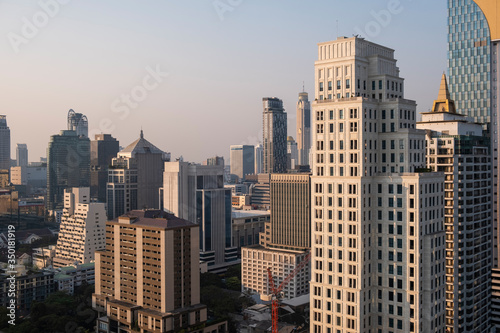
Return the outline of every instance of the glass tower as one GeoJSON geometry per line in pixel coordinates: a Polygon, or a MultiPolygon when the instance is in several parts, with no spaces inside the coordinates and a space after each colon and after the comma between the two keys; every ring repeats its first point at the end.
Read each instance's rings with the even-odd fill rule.
{"type": "Polygon", "coordinates": [[[455,101],[457,112],[473,118],[475,122],[481,123],[486,130],[490,121],[490,41],[488,24],[480,8],[471,0],[448,0],[448,56],[449,86],[451,99],[455,101]]]}

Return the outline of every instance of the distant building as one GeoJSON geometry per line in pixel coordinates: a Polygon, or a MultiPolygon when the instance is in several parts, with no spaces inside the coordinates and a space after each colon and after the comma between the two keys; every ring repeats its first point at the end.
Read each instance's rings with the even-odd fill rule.
{"type": "Polygon", "coordinates": [[[77,136],[81,137],[88,138],[88,120],[86,116],[81,113],[76,113],[74,110],[70,109],[68,113],[67,120],[68,130],[75,131],[77,135],[77,136]]]}
{"type": "Polygon", "coordinates": [[[231,245],[231,211],[232,207],[231,196],[231,190],[224,188],[223,171],[222,166],[204,166],[192,164],[185,162],[165,162],[164,183],[163,189],[164,203],[163,208],[170,213],[197,224],[200,226],[200,260],[207,263],[211,270],[224,266],[237,260],[237,250],[231,245]]]}
{"type": "Polygon", "coordinates": [[[88,187],[90,184],[90,142],[88,138],[84,136],[78,136],[76,131],[66,130],[57,135],[52,135],[47,151],[48,164],[47,167],[47,189],[46,208],[49,212],[63,209],[64,190],[68,188],[77,187],[88,187]]]}
{"type": "MultiPolygon", "coordinates": [[[[297,132],[296,136],[298,152],[298,165],[310,165],[309,156],[311,145],[311,114],[310,103],[308,99],[308,93],[302,91],[299,95],[299,99],[297,103],[297,124],[296,128],[297,132]]],[[[331,87],[329,87],[330,91],[331,93],[331,87]]]]}
{"type": "Polygon", "coordinates": [[[10,130],[7,124],[6,115],[0,115],[0,170],[10,170],[11,164],[11,143],[10,130]]]}
{"type": "Polygon", "coordinates": [[[282,173],[286,172],[287,168],[287,115],[284,110],[282,100],[275,98],[263,98],[263,104],[264,108],[263,115],[263,173],[282,173]]]}
{"type": "Polygon", "coordinates": [[[259,174],[263,172],[263,148],[262,144],[257,145],[259,146],[255,146],[255,165],[254,174],[259,174]]]}
{"type": "Polygon", "coordinates": [[[112,160],[112,164],[108,172],[107,195],[107,199],[108,219],[113,219],[132,210],[159,208],[159,189],[162,187],[164,162],[170,161],[170,153],[166,153],[161,150],[144,138],[143,132],[141,129],[140,138],[135,141],[118,153],[117,157],[112,160]]]}
{"type": "Polygon", "coordinates": [[[254,174],[255,162],[255,153],[254,151],[255,147],[251,145],[230,145],[230,166],[231,174],[236,175],[240,181],[243,181],[247,175],[254,174]]]}
{"type": "Polygon", "coordinates": [[[90,202],[90,188],[73,188],[65,190],[63,213],[56,250],[56,255],[53,261],[54,268],[70,265],[75,263],[84,264],[94,261],[94,253],[98,250],[103,249],[106,241],[105,236],[105,232],[106,212],[104,203],[90,202]]]}
{"type": "Polygon", "coordinates": [[[205,165],[212,165],[223,166],[223,168],[225,164],[224,161],[224,157],[222,156],[213,156],[215,157],[208,158],[206,161],[205,165]]]}
{"type": "Polygon", "coordinates": [[[97,319],[97,332],[112,332],[138,330],[142,332],[213,332],[227,333],[227,322],[220,323],[215,327],[207,325],[207,308],[200,301],[199,244],[199,226],[159,210],[147,211],[133,211],[115,220],[106,223],[106,237],[115,241],[106,244],[106,249],[96,252],[96,285],[92,300],[93,308],[105,316],[97,319]],[[135,239],[136,243],[131,243],[129,239],[135,239]]]}
{"type": "Polygon", "coordinates": [[[100,202],[106,202],[106,185],[108,178],[108,168],[111,164],[113,158],[119,153],[119,142],[109,134],[100,134],[95,135],[95,139],[90,142],[90,165],[91,163],[90,179],[91,197],[100,202]]]}
{"type": "Polygon", "coordinates": [[[46,164],[41,166],[19,166],[11,168],[11,183],[15,185],[26,185],[26,191],[28,196],[35,194],[42,194],[46,191],[47,187],[47,168],[46,164]]]}
{"type": "Polygon", "coordinates": [[[266,223],[270,221],[270,211],[248,210],[232,210],[232,246],[238,249],[238,255],[241,256],[241,247],[259,244],[260,234],[264,232],[266,223]]]}
{"type": "Polygon", "coordinates": [[[251,204],[265,210],[269,209],[270,205],[270,193],[269,195],[270,187],[270,174],[260,174],[255,177],[258,180],[250,186],[251,204]]]}
{"type": "Polygon", "coordinates": [[[39,269],[43,269],[50,266],[53,266],[53,260],[55,256],[56,252],[56,245],[50,245],[46,247],[36,248],[33,249],[32,259],[33,265],[33,266],[38,268],[39,269]]]}
{"type": "Polygon", "coordinates": [[[75,264],[57,268],[48,270],[54,272],[54,280],[57,286],[57,290],[65,292],[71,295],[73,295],[76,288],[81,286],[85,283],[91,285],[95,284],[95,262],[83,264],[75,264]]]}
{"type": "Polygon", "coordinates": [[[287,141],[287,170],[291,170],[296,168],[295,167],[300,164],[298,164],[298,155],[297,142],[295,142],[294,138],[290,136],[288,136],[287,141]]]}
{"type": "MultiPolygon", "coordinates": [[[[33,302],[43,302],[50,295],[56,291],[56,284],[54,280],[54,273],[46,271],[38,272],[29,271],[23,274],[18,274],[15,278],[15,290],[16,306],[17,310],[30,311],[33,302]]],[[[6,279],[11,276],[9,274],[5,273],[0,275],[0,306],[7,307],[10,303],[10,297],[8,297],[11,280],[6,279]]]]}
{"type": "Polygon", "coordinates": [[[17,166],[23,167],[24,166],[28,166],[28,149],[26,144],[22,144],[18,143],[17,146],[16,150],[16,154],[17,166]]]}

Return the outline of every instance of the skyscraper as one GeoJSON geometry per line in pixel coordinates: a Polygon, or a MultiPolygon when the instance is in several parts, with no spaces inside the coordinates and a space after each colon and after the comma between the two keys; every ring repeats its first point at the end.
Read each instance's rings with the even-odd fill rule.
{"type": "Polygon", "coordinates": [[[232,232],[231,217],[232,205],[231,200],[232,196],[231,189],[226,189],[223,182],[224,172],[222,166],[206,166],[191,164],[187,162],[170,162],[165,164],[163,192],[164,203],[163,207],[168,212],[192,222],[200,225],[200,260],[206,263],[210,269],[219,268],[237,260],[237,248],[233,248],[231,240],[232,232]]]}
{"type": "Polygon", "coordinates": [[[448,92],[445,75],[443,74],[438,98],[434,103],[432,111],[422,114],[422,121],[417,124],[417,128],[426,130],[427,164],[433,171],[445,172],[445,217],[446,239],[446,324],[447,332],[490,332],[491,298],[491,285],[490,280],[492,261],[492,245],[491,232],[492,228],[491,175],[491,157],[489,153],[489,138],[483,136],[481,124],[474,123],[472,118],[458,114],[448,92]]]}
{"type": "Polygon", "coordinates": [[[88,138],[88,120],[86,116],[81,113],[76,113],[74,110],[70,109],[68,113],[67,120],[68,130],[71,130],[76,132],[78,137],[84,137],[88,138]]]}
{"type": "Polygon", "coordinates": [[[263,116],[263,173],[285,173],[287,169],[287,115],[284,111],[282,99],[274,98],[263,98],[263,105],[264,109],[263,116]]]}
{"type": "Polygon", "coordinates": [[[299,165],[298,160],[298,152],[297,143],[292,136],[288,136],[287,141],[287,169],[295,169],[296,166],[299,165]]]}
{"type": "Polygon", "coordinates": [[[58,135],[52,135],[47,151],[47,157],[48,161],[47,168],[47,190],[46,207],[47,211],[63,210],[64,190],[73,187],[90,187],[90,142],[88,138],[83,136],[78,136],[76,132],[71,130],[64,130],[58,135]]]}
{"type": "Polygon", "coordinates": [[[18,142],[16,149],[16,154],[17,166],[21,167],[25,167],[28,166],[28,149],[26,144],[19,144],[18,142]]]}
{"type": "Polygon", "coordinates": [[[134,211],[106,223],[106,239],[113,240],[106,243],[105,249],[96,252],[96,281],[95,292],[92,296],[92,305],[95,310],[106,313],[104,317],[99,316],[97,323],[100,332],[192,332],[208,333],[213,331],[227,333],[227,322],[219,323],[215,327],[207,325],[207,307],[200,303],[199,243],[199,227],[195,224],[158,210],[134,211]]]}
{"type": "Polygon", "coordinates": [[[297,134],[296,138],[297,142],[298,154],[298,165],[309,165],[309,154],[311,146],[311,124],[310,103],[308,100],[308,93],[302,91],[299,95],[299,99],[297,103],[297,129],[296,127],[297,134]]]}
{"type": "Polygon", "coordinates": [[[259,146],[255,146],[255,169],[254,173],[257,174],[259,174],[263,172],[263,148],[262,144],[257,145],[259,146]]]}
{"type": "Polygon", "coordinates": [[[76,188],[66,189],[64,195],[64,206],[60,229],[57,242],[56,251],[56,255],[54,259],[54,267],[57,268],[77,263],[82,264],[93,262],[95,251],[104,249],[106,241],[105,234],[106,212],[104,203],[100,203],[90,202],[90,188],[76,188]]]}
{"type": "Polygon", "coordinates": [[[96,199],[100,202],[106,202],[106,185],[108,178],[108,168],[111,164],[113,159],[119,151],[119,142],[109,134],[100,134],[95,135],[95,139],[90,142],[90,150],[91,158],[90,156],[91,169],[90,173],[91,181],[91,197],[96,199]]]}
{"type": "Polygon", "coordinates": [[[0,170],[10,170],[11,164],[11,151],[10,130],[7,124],[6,115],[0,115],[0,170]]]}
{"type": "Polygon", "coordinates": [[[230,145],[230,160],[231,174],[236,175],[240,181],[243,181],[247,175],[254,174],[255,162],[255,154],[254,149],[256,148],[252,145],[230,145]]]}
{"type": "Polygon", "coordinates": [[[166,153],[161,150],[144,138],[142,129],[140,133],[140,138],[135,141],[118,153],[116,158],[113,159],[111,167],[108,171],[107,196],[108,218],[113,219],[130,211],[136,209],[159,209],[159,190],[162,186],[163,180],[163,172],[164,162],[170,161],[170,153],[166,153]]]}
{"type": "Polygon", "coordinates": [[[428,172],[425,168],[425,131],[415,130],[416,102],[404,98],[403,80],[400,76],[393,50],[357,37],[347,38],[341,37],[334,41],[318,44],[318,59],[315,63],[315,91],[317,100],[312,104],[313,153],[311,206],[312,210],[311,265],[310,332],[318,333],[337,332],[445,332],[445,275],[444,174],[428,172]],[[331,93],[324,89],[333,86],[331,93]]]}

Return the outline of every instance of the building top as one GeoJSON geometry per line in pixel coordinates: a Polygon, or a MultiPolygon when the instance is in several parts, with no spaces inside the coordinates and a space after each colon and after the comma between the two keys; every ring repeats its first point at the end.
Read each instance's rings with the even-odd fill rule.
{"type": "Polygon", "coordinates": [[[269,211],[259,210],[233,210],[232,213],[232,218],[245,218],[258,217],[263,216],[270,215],[270,213],[269,211]]]}
{"type": "Polygon", "coordinates": [[[497,0],[473,0],[479,6],[483,13],[488,23],[490,32],[491,39],[492,41],[500,39],[500,21],[497,19],[500,15],[500,6],[497,0]]]}
{"type": "Polygon", "coordinates": [[[169,229],[183,227],[193,227],[197,226],[197,225],[186,220],[179,218],[174,215],[161,210],[135,210],[127,213],[110,222],[114,224],[128,224],[134,226],[141,227],[158,228],[166,230],[169,229]]]}
{"type": "Polygon", "coordinates": [[[140,138],[135,141],[119,152],[118,155],[120,157],[128,157],[133,158],[136,154],[140,153],[144,154],[145,153],[160,154],[169,155],[148,141],[144,137],[142,129],[140,133],[140,138]]]}
{"type": "Polygon", "coordinates": [[[394,60],[394,56],[395,50],[366,40],[360,37],[355,36],[353,37],[340,37],[336,40],[318,43],[319,54],[318,55],[318,61],[330,60],[356,56],[361,57],[369,57],[373,56],[384,57],[388,59],[394,60]]]}
{"type": "Polygon", "coordinates": [[[437,100],[435,100],[433,105],[432,112],[437,113],[447,112],[448,113],[456,114],[455,102],[451,99],[449,91],[446,76],[443,72],[437,100]]]}

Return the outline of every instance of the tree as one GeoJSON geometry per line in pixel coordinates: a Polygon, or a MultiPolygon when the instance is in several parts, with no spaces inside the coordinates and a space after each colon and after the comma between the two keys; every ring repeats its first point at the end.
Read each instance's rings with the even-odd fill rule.
{"type": "Polygon", "coordinates": [[[226,287],[231,290],[240,291],[241,291],[241,281],[237,278],[239,277],[230,277],[226,279],[226,287]]]}

